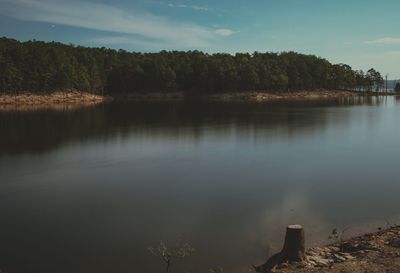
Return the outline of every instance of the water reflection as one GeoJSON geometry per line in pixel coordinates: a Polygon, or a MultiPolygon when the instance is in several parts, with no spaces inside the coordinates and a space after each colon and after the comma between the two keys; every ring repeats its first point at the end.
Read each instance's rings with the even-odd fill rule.
{"type": "Polygon", "coordinates": [[[323,115],[327,115],[325,106],[380,105],[384,104],[387,98],[379,97],[357,97],[318,101],[306,101],[280,102],[260,104],[233,103],[115,103],[89,108],[74,109],[69,111],[40,110],[32,112],[22,111],[0,112],[0,155],[9,154],[36,153],[48,152],[68,143],[77,141],[81,142],[97,140],[106,141],[112,141],[117,137],[122,139],[129,138],[131,134],[170,138],[185,138],[198,139],[202,137],[208,137],[210,133],[215,136],[229,134],[233,131],[243,137],[255,136],[260,131],[270,130],[272,134],[278,134],[281,138],[283,133],[289,136],[294,133],[306,133],[310,130],[318,130],[320,126],[325,126],[323,115]],[[308,107],[317,107],[310,115],[304,110],[308,107]]]}
{"type": "Polygon", "coordinates": [[[400,111],[395,99],[365,97],[328,101],[258,104],[187,103],[114,103],[103,106],[66,112],[43,111],[31,113],[0,113],[0,212],[3,222],[0,228],[0,268],[7,272],[161,272],[163,264],[147,253],[146,248],[161,239],[175,240],[179,235],[191,242],[197,250],[196,255],[174,267],[174,272],[206,272],[209,267],[223,267],[226,272],[247,272],[250,265],[262,262],[269,251],[279,249],[285,225],[296,222],[306,225],[309,245],[325,239],[332,227],[357,227],[397,217],[399,187],[396,170],[399,158],[397,148],[400,126],[397,121],[400,111]]]}

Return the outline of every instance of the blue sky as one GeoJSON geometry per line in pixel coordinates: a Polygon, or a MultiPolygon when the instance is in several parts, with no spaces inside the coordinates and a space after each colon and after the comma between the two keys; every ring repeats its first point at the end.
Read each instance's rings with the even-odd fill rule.
{"type": "Polygon", "coordinates": [[[196,49],[208,52],[239,52],[294,51],[321,56],[335,63],[346,63],[357,69],[367,70],[371,67],[377,68],[382,74],[388,73],[391,79],[400,78],[400,0],[373,1],[369,0],[249,0],[245,1],[177,0],[82,0],[0,0],[0,35],[21,40],[33,39],[69,43],[88,46],[102,46],[133,51],[185,50],[196,49]]]}

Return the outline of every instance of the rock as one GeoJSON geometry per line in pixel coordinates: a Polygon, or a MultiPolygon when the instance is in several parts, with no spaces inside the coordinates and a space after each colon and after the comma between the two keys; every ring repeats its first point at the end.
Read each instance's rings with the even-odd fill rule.
{"type": "Polygon", "coordinates": [[[351,254],[347,253],[339,253],[340,255],[348,260],[353,260],[354,258],[351,254]]]}
{"type": "Polygon", "coordinates": [[[349,242],[346,242],[341,245],[341,249],[346,252],[355,252],[359,250],[360,248],[359,244],[355,243],[356,244],[353,244],[349,242]]]}
{"type": "Polygon", "coordinates": [[[306,251],[306,254],[311,256],[315,256],[319,254],[321,251],[321,249],[316,247],[317,248],[311,248],[306,251]]]}
{"type": "Polygon", "coordinates": [[[344,257],[337,254],[334,254],[333,256],[336,261],[339,262],[345,262],[347,259],[344,257]]]}
{"type": "Polygon", "coordinates": [[[399,239],[395,240],[397,239],[391,241],[387,244],[390,246],[396,248],[400,248],[400,241],[399,239]]]}
{"type": "Polygon", "coordinates": [[[300,262],[298,262],[294,264],[295,269],[296,268],[300,268],[298,269],[303,268],[307,267],[307,263],[304,261],[300,262]]]}
{"type": "Polygon", "coordinates": [[[277,264],[276,269],[282,269],[290,267],[289,266],[289,264],[287,263],[282,263],[278,265],[277,264]]]}
{"type": "Polygon", "coordinates": [[[312,266],[316,266],[318,264],[313,261],[308,261],[308,264],[312,266]]]}
{"type": "Polygon", "coordinates": [[[314,256],[309,258],[309,259],[315,263],[317,267],[326,267],[330,265],[330,261],[327,259],[326,259],[319,257],[314,256]]]}
{"type": "Polygon", "coordinates": [[[340,248],[339,247],[331,246],[329,248],[331,251],[338,252],[340,251],[340,248]]]}

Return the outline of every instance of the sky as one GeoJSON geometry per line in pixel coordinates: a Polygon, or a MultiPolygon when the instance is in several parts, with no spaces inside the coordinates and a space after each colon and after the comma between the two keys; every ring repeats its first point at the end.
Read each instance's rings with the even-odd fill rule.
{"type": "Polygon", "coordinates": [[[245,0],[124,0],[0,0],[0,35],[25,41],[32,39],[48,41],[57,41],[69,44],[97,47],[121,48],[129,51],[156,52],[162,50],[199,50],[211,53],[218,52],[234,53],[239,52],[272,52],[293,51],[320,56],[334,63],[346,63],[357,69],[367,70],[372,67],[377,69],[384,75],[388,74],[389,79],[400,79],[400,0],[394,0],[245,0]]]}

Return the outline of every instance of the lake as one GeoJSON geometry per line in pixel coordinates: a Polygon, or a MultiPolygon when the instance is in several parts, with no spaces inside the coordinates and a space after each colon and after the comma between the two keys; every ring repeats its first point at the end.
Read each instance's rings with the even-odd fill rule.
{"type": "Polygon", "coordinates": [[[400,218],[400,146],[400,101],[396,97],[376,98],[351,98],[328,101],[264,103],[128,103],[116,102],[89,108],[66,111],[0,112],[0,267],[4,273],[38,272],[43,273],[164,272],[163,263],[146,249],[161,240],[173,242],[179,238],[190,243],[197,252],[187,259],[172,262],[171,272],[207,273],[208,268],[223,267],[225,272],[234,273],[248,272],[252,264],[259,264],[281,247],[286,224],[299,223],[305,226],[308,246],[327,242],[331,229],[346,230],[345,237],[396,223],[400,218]]]}

